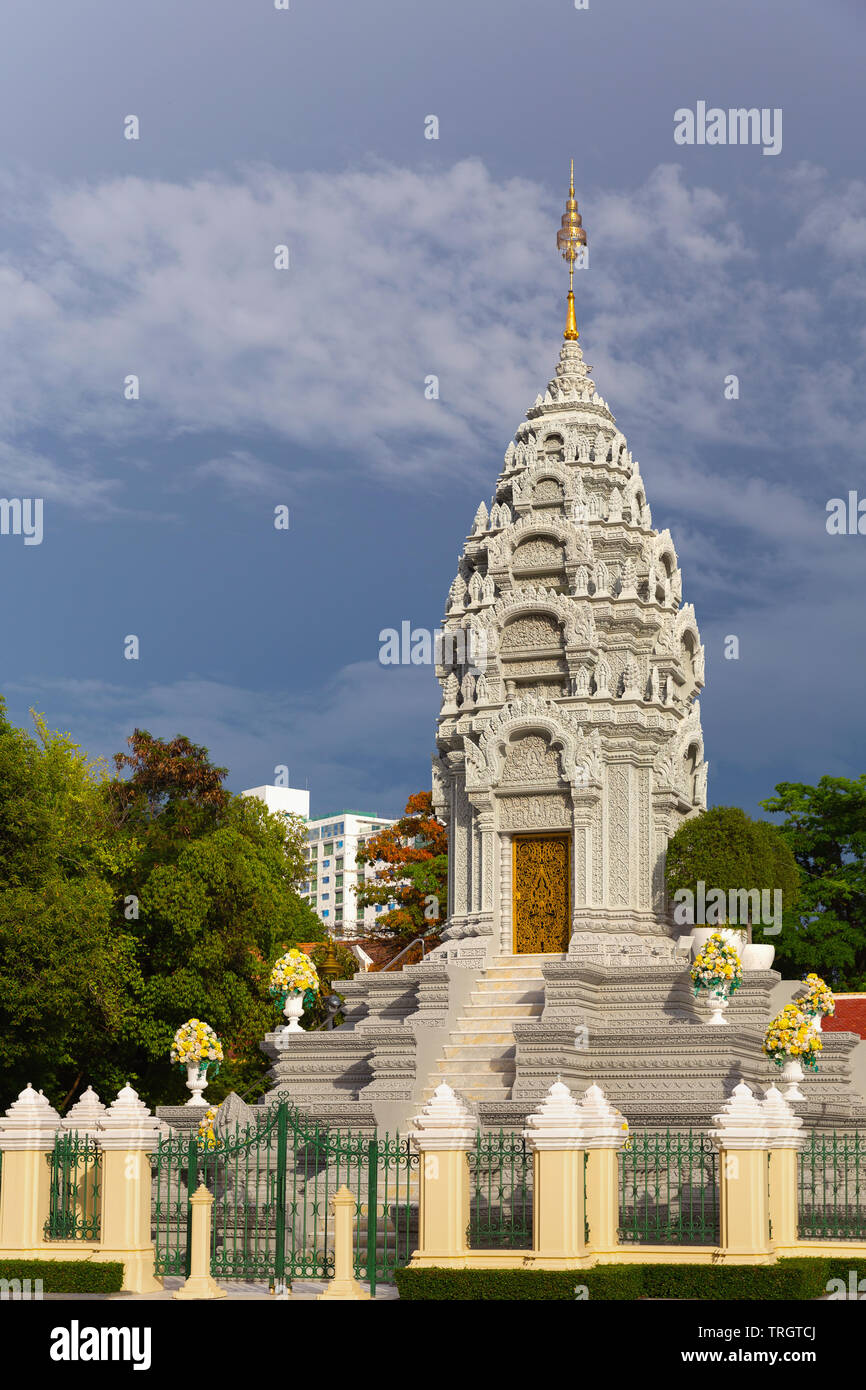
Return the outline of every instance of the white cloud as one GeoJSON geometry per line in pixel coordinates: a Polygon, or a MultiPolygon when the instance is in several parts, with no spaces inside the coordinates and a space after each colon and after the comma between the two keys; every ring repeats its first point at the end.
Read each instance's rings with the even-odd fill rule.
{"type": "MultiPolygon", "coordinates": [[[[164,466],[155,447],[154,484],[172,490],[217,484],[236,496],[270,491],[279,502],[288,476],[299,486],[307,475],[291,451],[327,454],[331,477],[346,467],[380,481],[446,487],[469,473],[487,493],[511,432],[553,369],[565,279],[552,247],[559,201],[531,181],[496,181],[479,160],[466,160],[425,175],[384,164],[339,175],[299,174],[262,166],[182,184],[133,177],[35,190],[6,179],[12,231],[19,239],[0,265],[0,309],[8,367],[0,381],[0,422],[8,432],[0,472],[6,491],[49,496],[96,517],[120,507],[119,468],[97,465],[98,455],[190,435],[164,466]],[[57,436],[57,463],[26,437],[35,420],[57,436]],[[141,400],[123,401],[123,378],[132,371],[141,378],[141,400]],[[279,242],[290,246],[292,269],[275,271],[272,253],[279,242]],[[424,379],[439,376],[440,400],[425,400],[424,379]]],[[[591,267],[577,276],[581,336],[598,382],[642,463],[658,525],[685,518],[710,541],[721,524],[737,529],[759,552],[754,564],[814,585],[828,557],[822,546],[823,494],[836,496],[857,476],[866,434],[859,384],[866,340],[832,296],[866,294],[866,277],[852,263],[866,211],[866,184],[834,190],[823,171],[807,165],[766,181],[766,200],[799,209],[804,186],[813,198],[786,244],[762,249],[746,234],[728,200],[713,189],[689,185],[680,166],[662,165],[637,189],[589,191],[580,199],[590,238],[591,267]],[[804,253],[828,224],[834,268],[804,253]],[[733,371],[740,378],[740,400],[724,399],[724,378],[733,371]],[[724,468],[708,468],[702,452],[724,447],[724,468]]],[[[739,561],[717,544],[705,573],[737,588],[739,561]]],[[[848,574],[853,559],[840,550],[831,561],[848,574]]]]}
{"type": "Polygon", "coordinates": [[[20,723],[30,705],[44,712],[50,727],[67,728],[92,756],[113,757],[137,725],[165,739],[180,733],[208,747],[213,762],[228,767],[233,790],[273,782],[276,765],[288,764],[292,785],[309,786],[315,804],[321,811],[358,806],[383,814],[402,811],[407,787],[428,787],[433,724],[439,701],[438,686],[430,667],[386,667],[369,660],[342,667],[318,689],[289,693],[247,688],[193,675],[171,683],[153,683],[143,689],[103,681],[62,678],[22,680],[4,685],[12,717],[20,723]]]}
{"type": "MultiPolygon", "coordinates": [[[[255,428],[307,447],[343,448],[371,472],[412,476],[416,439],[436,441],[439,470],[456,471],[462,458],[504,444],[554,362],[550,325],[561,317],[563,278],[551,245],[558,212],[547,190],[527,181],[496,182],[478,160],[426,175],[386,166],[335,176],[293,175],[267,167],[242,170],[234,180],[212,177],[184,185],[134,178],[47,189],[41,205],[28,190],[32,237],[0,267],[0,295],[11,368],[0,384],[0,417],[10,429],[38,417],[114,439],[220,429],[242,435],[255,428]],[[122,400],[122,378],[131,371],[141,376],[141,401],[122,400]],[[440,377],[440,401],[424,400],[424,378],[433,372],[440,377]],[[291,270],[273,269],[274,246],[290,246],[291,270]]],[[[591,269],[578,279],[581,319],[590,318],[589,348],[602,373],[601,391],[657,438],[663,419],[710,439],[778,429],[786,417],[761,418],[744,403],[735,422],[721,397],[720,377],[735,362],[747,377],[780,382],[761,349],[762,335],[798,332],[804,307],[786,296],[803,292],[799,258],[758,274],[758,259],[721,195],[710,189],[689,187],[677,165],[656,168],[641,188],[588,194],[591,269]]],[[[17,200],[15,229],[25,214],[17,200]]]]}

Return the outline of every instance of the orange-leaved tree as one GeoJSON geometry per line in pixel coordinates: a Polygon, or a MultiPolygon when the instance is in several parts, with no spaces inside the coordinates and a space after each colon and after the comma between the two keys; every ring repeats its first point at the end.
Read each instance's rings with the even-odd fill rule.
{"type": "Polygon", "coordinates": [[[355,888],[359,908],[382,904],[395,904],[377,918],[377,928],[386,935],[406,940],[435,931],[447,917],[447,834],[445,825],[433,814],[432,797],[428,791],[409,796],[403,816],[392,825],[371,837],[357,850],[358,867],[373,867],[373,876],[359,883],[355,888]]]}

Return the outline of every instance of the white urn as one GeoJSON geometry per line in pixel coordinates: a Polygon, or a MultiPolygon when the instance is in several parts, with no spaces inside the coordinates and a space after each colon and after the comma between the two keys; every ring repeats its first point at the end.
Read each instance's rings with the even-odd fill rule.
{"type": "Polygon", "coordinates": [[[207,1106],[208,1102],[203,1098],[203,1093],[207,1085],[207,1065],[196,1061],[187,1064],[187,1077],[186,1086],[192,1093],[190,1100],[186,1104],[190,1106],[207,1106]]]}
{"type": "Polygon", "coordinates": [[[287,1023],[281,1031],[285,1033],[302,1032],[306,1031],[300,1025],[299,1020],[304,1011],[304,992],[295,990],[287,994],[283,1010],[287,1023]]]}
{"type": "Polygon", "coordinates": [[[727,1026],[727,1021],[723,1015],[728,1006],[730,1001],[727,991],[723,990],[710,990],[707,995],[705,1001],[705,1008],[710,1009],[710,1016],[706,1024],[716,1026],[727,1026]]]}
{"type": "Polygon", "coordinates": [[[784,1063],[782,1069],[782,1080],[787,1083],[785,1088],[781,1093],[786,1100],[806,1100],[805,1096],[799,1088],[798,1082],[804,1079],[803,1069],[798,1059],[792,1058],[784,1063]]]}
{"type": "Polygon", "coordinates": [[[744,971],[769,970],[772,966],[775,954],[775,948],[772,944],[758,943],[745,946],[741,953],[741,962],[744,971]]]}

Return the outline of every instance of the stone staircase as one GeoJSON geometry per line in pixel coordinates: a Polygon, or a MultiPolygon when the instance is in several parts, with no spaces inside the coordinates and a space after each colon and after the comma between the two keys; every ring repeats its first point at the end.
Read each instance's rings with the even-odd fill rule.
{"type": "Polygon", "coordinates": [[[516,1071],[516,1043],[512,1024],[540,1018],[544,1007],[544,982],[541,965],[565,959],[564,956],[522,954],[496,957],[478,980],[453,1029],[423,1093],[422,1103],[428,1100],[437,1086],[444,1081],[467,1100],[477,1104],[510,1099],[516,1071]]]}

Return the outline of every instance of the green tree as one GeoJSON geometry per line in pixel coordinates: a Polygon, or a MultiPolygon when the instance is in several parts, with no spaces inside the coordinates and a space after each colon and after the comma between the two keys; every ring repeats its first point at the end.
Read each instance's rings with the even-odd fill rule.
{"type": "Polygon", "coordinates": [[[113,760],[117,774],[106,786],[108,806],[117,831],[138,841],[137,873],[142,882],[154,865],[174,862],[185,845],[216,828],[227,813],[233,797],[222,785],[228,769],[213,765],[209,760],[207,747],[194,744],[183,735],[164,741],[137,727],[127,741],[129,753],[116,753],[113,760]]]}
{"type": "Polygon", "coordinates": [[[62,1109],[82,1083],[115,1091],[126,1080],[116,1056],[134,1022],[135,994],[140,982],[131,943],[114,929],[112,878],[128,869],[138,849],[134,837],[119,842],[104,803],[105,766],[91,759],[65,734],[50,731],[42,717],[34,713],[34,733],[12,727],[0,696],[0,1106],[5,1108],[29,1080],[62,1109]]]}
{"type": "Polygon", "coordinates": [[[374,878],[362,880],[355,888],[359,908],[390,903],[396,904],[377,919],[377,929],[386,935],[405,940],[433,932],[447,918],[447,832],[444,824],[434,816],[430,792],[421,792],[409,796],[403,816],[391,826],[370,837],[358,851],[357,862],[360,868],[375,864],[374,878]]]}
{"type": "Polygon", "coordinates": [[[137,850],[134,861],[115,879],[118,919],[133,948],[141,983],[133,1035],[129,1038],[127,1068],[150,1102],[180,1100],[185,1096],[181,1074],[169,1072],[166,1060],[175,1029],[193,1014],[207,1020],[222,1039],[226,1060],[208,1092],[217,1101],[232,1088],[249,1092],[263,1089],[267,1062],[257,1044],[278,1022],[268,990],[270,967],[291,945],[324,938],[322,923],[293,890],[304,872],[305,832],[301,818],[271,815],[259,800],[231,795],[222,786],[225,770],[209,763],[207,749],[181,737],[165,742],[137,729],[129,741],[132,754],[115,757],[117,769],[129,768],[131,777],[112,781],[106,792],[118,833],[133,837],[137,850]]]}
{"type": "MultiPolygon", "coordinates": [[[[698,883],[703,882],[707,893],[714,888],[726,894],[732,891],[781,891],[784,911],[795,909],[800,889],[800,877],[796,862],[779,830],[767,821],[754,820],[739,808],[718,806],[683,822],[669,843],[666,858],[666,882],[670,896],[684,889],[698,897],[698,883]]],[[[747,925],[748,941],[752,940],[751,910],[747,925]]]]}
{"type": "Polygon", "coordinates": [[[778,829],[793,853],[802,875],[802,892],[799,912],[786,919],[778,949],[781,965],[795,975],[811,969],[825,977],[837,991],[866,990],[866,773],[855,779],[823,776],[817,786],[784,782],[776,785],[776,795],[761,802],[763,810],[786,817],[778,829]]]}
{"type": "Polygon", "coordinates": [[[152,1105],[187,1098],[182,1079],[167,1058],[176,1027],[194,1014],[209,1021],[222,1038],[227,1061],[209,1091],[217,1100],[231,1088],[262,1091],[267,1063],[257,1044],[279,1022],[267,989],[272,961],[295,943],[323,939],[323,925],[293,890],[303,869],[304,828],[300,819],[272,816],[258,800],[233,796],[222,785],[226,771],[209,763],[207,750],[181,737],[166,742],[138,729],[114,765],[129,776],[110,779],[103,762],[91,760],[67,735],[51,732],[37,715],[33,734],[12,727],[0,699],[0,1105],[6,1107],[29,1080],[62,1109],[89,1083],[108,1099],[129,1079],[152,1105]]]}

